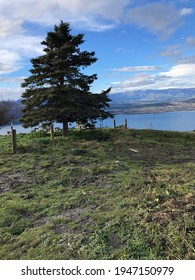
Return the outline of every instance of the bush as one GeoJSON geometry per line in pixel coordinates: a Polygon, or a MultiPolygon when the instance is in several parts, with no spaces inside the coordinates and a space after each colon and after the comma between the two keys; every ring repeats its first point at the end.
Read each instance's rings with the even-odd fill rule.
{"type": "Polygon", "coordinates": [[[81,139],[89,141],[106,141],[110,139],[111,137],[111,133],[109,131],[102,129],[97,129],[93,130],[87,130],[75,131],[72,133],[72,137],[75,139],[81,139]]]}

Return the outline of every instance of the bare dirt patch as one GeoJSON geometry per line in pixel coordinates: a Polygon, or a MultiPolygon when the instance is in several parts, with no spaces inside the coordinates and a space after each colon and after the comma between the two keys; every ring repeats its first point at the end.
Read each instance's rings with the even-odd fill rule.
{"type": "Polygon", "coordinates": [[[26,184],[27,182],[25,175],[21,172],[15,172],[11,174],[4,174],[0,176],[0,194],[5,193],[3,192],[9,191],[18,187],[19,186],[26,184]]]}

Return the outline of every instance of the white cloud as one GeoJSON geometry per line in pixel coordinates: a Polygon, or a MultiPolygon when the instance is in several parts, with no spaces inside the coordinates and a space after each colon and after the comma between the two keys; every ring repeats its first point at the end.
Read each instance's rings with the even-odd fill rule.
{"type": "Polygon", "coordinates": [[[123,48],[117,48],[115,51],[115,52],[120,53],[125,53],[129,52],[129,49],[123,48]]]}
{"type": "Polygon", "coordinates": [[[171,67],[168,71],[164,72],[161,72],[155,75],[151,75],[147,74],[144,73],[132,76],[127,79],[123,81],[118,81],[113,83],[112,91],[113,93],[118,92],[122,92],[135,90],[156,89],[180,88],[184,88],[195,87],[194,72],[195,74],[195,63],[193,64],[184,64],[178,65],[171,67]]]}
{"type": "Polygon", "coordinates": [[[175,57],[179,56],[183,53],[184,49],[185,48],[181,45],[174,45],[170,46],[167,46],[164,50],[160,52],[160,55],[163,57],[175,57]]]}
{"type": "Polygon", "coordinates": [[[170,69],[170,70],[166,72],[162,72],[161,75],[163,75],[174,78],[180,78],[184,77],[183,78],[187,77],[189,79],[194,78],[195,68],[195,64],[182,64],[174,66],[170,69]]]}
{"type": "Polygon", "coordinates": [[[7,37],[7,40],[1,42],[0,44],[2,48],[9,50],[14,50],[18,55],[20,57],[26,56],[31,57],[38,54],[40,55],[42,52],[43,47],[40,42],[44,39],[42,37],[26,35],[24,34],[19,34],[17,35],[7,37]]]}
{"type": "Polygon", "coordinates": [[[19,65],[20,57],[17,53],[18,52],[11,51],[5,50],[7,49],[3,49],[1,50],[0,51],[0,74],[6,73],[10,73],[19,70],[21,67],[21,65],[19,65]]]}
{"type": "Polygon", "coordinates": [[[7,83],[21,84],[23,82],[24,78],[25,77],[9,77],[5,76],[7,77],[3,76],[5,77],[0,77],[0,82],[7,83]]]}
{"type": "Polygon", "coordinates": [[[193,13],[193,9],[191,8],[184,8],[180,10],[180,15],[183,16],[188,15],[193,13]]]}
{"type": "MultiPolygon", "coordinates": [[[[133,4],[136,4],[136,1],[130,0],[100,0],[96,1],[86,0],[55,0],[51,1],[45,0],[20,0],[14,1],[0,0],[1,11],[0,12],[0,37],[6,38],[0,42],[0,49],[6,49],[12,52],[13,50],[19,54],[21,58],[21,62],[24,56],[33,56],[41,53],[41,47],[40,42],[43,38],[29,35],[24,28],[24,23],[29,22],[41,24],[49,26],[59,23],[59,18],[70,22],[72,26],[86,30],[101,31],[107,30],[116,26],[121,22],[127,21],[135,24],[142,28],[145,28],[152,33],[159,34],[166,37],[173,33],[181,23],[181,17],[175,7],[171,4],[162,2],[151,3],[131,9],[133,4]]],[[[184,8],[179,12],[185,14],[191,12],[191,8],[184,8]]],[[[3,67],[7,72],[9,69],[1,64],[1,69],[3,72],[3,67]]],[[[126,49],[119,48],[117,52],[126,51],[126,49]]]]}
{"type": "Polygon", "coordinates": [[[116,68],[111,69],[112,71],[117,72],[130,72],[145,71],[153,71],[158,70],[161,68],[158,66],[134,66],[130,67],[126,67],[116,68]]]}
{"type": "Polygon", "coordinates": [[[151,86],[155,82],[152,76],[143,73],[141,74],[135,75],[131,77],[130,77],[124,81],[120,82],[115,82],[113,83],[112,92],[122,92],[134,89],[140,89],[144,88],[149,85],[151,86]]]}
{"type": "Polygon", "coordinates": [[[30,58],[36,55],[40,55],[42,52],[42,48],[43,48],[40,43],[42,39],[41,37],[31,36],[25,36],[24,34],[20,34],[18,35],[12,36],[8,36],[5,40],[1,40],[0,45],[0,74],[10,73],[13,72],[17,71],[23,67],[24,59],[26,58],[30,58]]]}
{"type": "Polygon", "coordinates": [[[19,67],[12,65],[14,64],[1,63],[0,61],[0,74],[10,73],[13,72],[17,71],[22,67],[17,66],[19,67]]]}
{"type": "Polygon", "coordinates": [[[156,3],[151,3],[131,9],[127,12],[128,17],[128,21],[135,24],[136,25],[140,28],[144,28],[149,32],[154,34],[160,36],[161,39],[166,39],[177,30],[177,28],[181,26],[182,24],[181,16],[179,10],[176,9],[175,6],[169,3],[161,2],[154,2],[156,3]]]}
{"type": "Polygon", "coordinates": [[[8,99],[13,100],[21,98],[21,94],[23,90],[21,88],[21,83],[23,82],[24,78],[25,77],[19,77],[21,76],[15,77],[10,77],[8,75],[0,77],[0,98],[7,100],[8,99]]]}
{"type": "Polygon", "coordinates": [[[2,15],[0,13],[0,38],[5,37],[11,34],[13,34],[17,32],[22,32],[21,24],[22,24],[21,20],[16,20],[14,21],[10,19],[8,19],[2,15]]]}
{"type": "MultiPolygon", "coordinates": [[[[35,22],[47,25],[52,25],[58,23],[60,18],[70,22],[74,26],[88,30],[92,30],[99,31],[106,30],[112,28],[123,18],[124,12],[124,8],[127,4],[131,2],[130,0],[100,0],[96,1],[86,0],[55,0],[51,1],[45,0],[28,0],[12,1],[12,3],[2,0],[4,1],[0,1],[1,7],[1,11],[2,15],[4,14],[8,22],[14,21],[18,23],[18,25],[23,23],[24,21],[35,22]]],[[[9,24],[5,24],[10,33],[11,31],[11,27],[9,24]]]]}
{"type": "Polygon", "coordinates": [[[190,14],[194,11],[190,8],[185,8],[178,10],[169,2],[158,2],[150,3],[133,8],[132,9],[133,4],[137,6],[137,2],[133,0],[100,0],[96,1],[88,0],[55,0],[51,1],[45,0],[26,0],[10,1],[0,0],[1,9],[0,16],[0,21],[1,27],[0,35],[15,34],[15,31],[24,31],[22,25],[26,21],[44,24],[50,26],[59,22],[59,18],[70,22],[72,26],[87,30],[101,31],[110,29],[122,22],[126,21],[134,23],[141,28],[145,28],[150,32],[167,37],[173,33],[181,24],[181,16],[190,14]]]}
{"type": "Polygon", "coordinates": [[[193,64],[181,64],[171,67],[169,71],[160,73],[161,76],[167,77],[167,82],[163,83],[163,87],[170,88],[184,88],[195,87],[194,72],[195,74],[195,63],[193,64]]]}
{"type": "Polygon", "coordinates": [[[144,74],[139,74],[132,77],[124,82],[124,85],[127,87],[131,87],[144,86],[149,84],[153,84],[154,82],[151,76],[143,73],[144,74]]]}
{"type": "MultiPolygon", "coordinates": [[[[0,0],[0,39],[0,74],[7,74],[19,70],[24,64],[26,58],[34,57],[42,53],[42,47],[39,43],[44,39],[40,36],[33,36],[28,28],[28,23],[33,23],[53,29],[53,24],[58,24],[60,19],[70,22],[71,26],[81,30],[104,31],[111,29],[117,26],[121,23],[130,23],[146,30],[151,33],[156,35],[162,39],[167,39],[182,25],[184,17],[193,13],[192,8],[177,9],[173,1],[153,1],[119,0],[99,0],[95,1],[89,0],[55,0],[51,1],[45,0],[17,0],[13,1],[5,0],[0,0]]],[[[189,61],[195,56],[181,58],[178,65],[163,74],[155,75],[150,75],[143,73],[133,76],[122,82],[117,81],[114,86],[124,88],[138,88],[157,87],[169,85],[176,86],[181,80],[181,84],[186,82],[188,78],[184,73],[188,73],[190,79],[189,83],[192,83],[192,67],[188,65],[194,65],[194,60],[189,61]],[[185,69],[184,64],[187,65],[185,69]]],[[[115,73],[135,72],[162,71],[159,67],[151,65],[147,66],[142,66],[124,67],[112,69],[115,73]]],[[[161,54],[161,56],[173,56],[178,58],[182,53],[182,49],[178,46],[173,46],[166,49],[161,54]]],[[[18,86],[15,91],[8,86],[7,88],[1,88],[1,92],[6,95],[13,94],[18,95],[21,90],[18,86]]],[[[195,37],[190,37],[186,40],[188,45],[195,46],[195,37]]],[[[125,52],[129,50],[124,48],[118,48],[115,52],[125,52]]],[[[1,76],[0,81],[6,84],[6,78],[1,76]]],[[[10,79],[7,83],[11,83],[18,82],[10,79]]],[[[122,31],[127,36],[126,31],[122,31]]]]}
{"type": "MultiPolygon", "coordinates": [[[[18,71],[20,69],[26,64],[26,58],[29,64],[29,59],[41,54],[43,46],[39,43],[44,39],[40,36],[32,35],[30,25],[35,23],[41,26],[53,29],[53,25],[59,23],[60,19],[70,22],[71,26],[80,29],[96,31],[104,31],[115,27],[120,21],[123,16],[124,8],[131,0],[101,0],[97,1],[85,0],[55,0],[51,1],[45,0],[18,0],[14,1],[0,0],[0,39],[0,80],[1,84],[0,91],[0,95],[11,97],[14,99],[19,98],[21,94],[21,90],[20,86],[21,80],[20,78],[10,78],[7,74],[18,71]]],[[[32,30],[35,35],[37,30],[32,30]]]]}
{"type": "Polygon", "coordinates": [[[104,31],[112,28],[117,25],[121,18],[125,7],[131,0],[101,0],[97,1],[85,0],[82,1],[78,0],[55,0],[51,1],[45,0],[20,0],[14,1],[0,0],[0,8],[1,6],[0,15],[0,39],[1,37],[0,46],[0,74],[16,71],[22,67],[24,59],[33,57],[41,54],[43,46],[39,43],[44,39],[39,36],[31,35],[31,31],[25,28],[28,22],[53,27],[54,24],[58,24],[60,19],[62,19],[70,22],[73,27],[87,30],[100,31],[104,31]],[[5,56],[2,52],[6,52],[5,56]]]}
{"type": "Polygon", "coordinates": [[[193,56],[189,56],[178,58],[176,61],[177,64],[195,64],[195,55],[191,55],[193,56]]]}

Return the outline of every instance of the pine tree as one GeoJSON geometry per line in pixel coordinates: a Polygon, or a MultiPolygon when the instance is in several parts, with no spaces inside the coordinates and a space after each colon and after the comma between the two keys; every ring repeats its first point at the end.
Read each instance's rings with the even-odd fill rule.
{"type": "Polygon", "coordinates": [[[97,74],[87,75],[80,72],[96,61],[95,52],[81,51],[79,46],[84,43],[84,34],[72,35],[69,23],[61,22],[58,27],[55,25],[53,32],[48,32],[45,40],[41,43],[44,47],[44,54],[36,58],[31,59],[32,67],[31,71],[31,76],[25,79],[22,85],[25,89],[22,102],[25,106],[22,119],[24,127],[32,127],[44,122],[59,122],[63,124],[63,133],[65,137],[68,133],[68,122],[93,120],[92,119],[111,117],[112,115],[104,110],[107,107],[110,100],[107,95],[110,89],[104,91],[100,94],[94,94],[89,91],[92,84],[97,78],[97,74]]]}

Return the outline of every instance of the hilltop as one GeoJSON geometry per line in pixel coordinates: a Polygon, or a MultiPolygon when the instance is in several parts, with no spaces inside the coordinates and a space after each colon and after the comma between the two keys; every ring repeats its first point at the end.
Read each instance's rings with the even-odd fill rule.
{"type": "Polygon", "coordinates": [[[48,135],[43,132],[39,135],[35,133],[17,135],[18,153],[12,155],[10,136],[0,136],[0,206],[0,259],[191,259],[195,259],[194,242],[194,199],[195,133],[186,133],[146,130],[134,130],[112,129],[77,131],[72,129],[69,137],[63,138],[60,131],[52,143],[48,135]]]}

